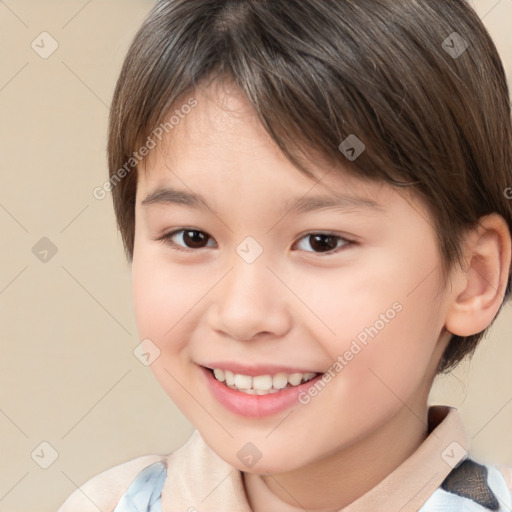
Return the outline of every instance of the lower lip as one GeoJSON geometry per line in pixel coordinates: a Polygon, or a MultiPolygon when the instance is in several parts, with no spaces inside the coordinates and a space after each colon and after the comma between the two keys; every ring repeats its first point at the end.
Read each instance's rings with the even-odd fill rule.
{"type": "Polygon", "coordinates": [[[217,380],[209,369],[200,366],[202,372],[205,376],[208,385],[215,398],[230,411],[238,415],[255,418],[269,416],[281,412],[295,404],[299,403],[298,399],[300,392],[305,392],[318,380],[323,376],[321,374],[307,382],[294,387],[286,388],[275,393],[270,393],[266,395],[253,395],[232,389],[217,380]]]}

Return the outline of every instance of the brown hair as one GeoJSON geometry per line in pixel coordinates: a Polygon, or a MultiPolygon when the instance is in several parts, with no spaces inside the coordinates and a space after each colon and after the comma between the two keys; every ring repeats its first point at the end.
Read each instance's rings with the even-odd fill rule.
{"type": "MultiPolygon", "coordinates": [[[[288,158],[307,175],[308,150],[314,151],[361,177],[411,189],[425,202],[434,220],[444,273],[456,263],[461,264],[462,235],[476,226],[480,217],[495,211],[504,217],[512,233],[512,202],[505,193],[512,185],[512,135],[509,94],[505,73],[495,45],[475,11],[463,0],[162,0],[157,3],[138,32],[128,52],[113,97],[109,127],[108,158],[114,206],[128,259],[133,256],[137,170],[133,156],[181,99],[209,80],[229,78],[245,93],[265,129],[288,158]],[[352,162],[337,147],[352,133],[366,145],[365,151],[352,162]],[[132,159],[133,172],[118,173],[132,159]]],[[[473,350],[488,329],[468,337],[453,336],[438,369],[446,372],[473,350]]],[[[507,287],[501,309],[512,293],[510,272],[507,287]]]]}

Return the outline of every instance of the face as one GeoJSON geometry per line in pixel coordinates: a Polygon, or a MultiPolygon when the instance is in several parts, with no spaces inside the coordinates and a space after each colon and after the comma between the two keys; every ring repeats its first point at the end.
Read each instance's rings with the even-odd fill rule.
{"type": "Polygon", "coordinates": [[[417,200],[382,183],[364,182],[338,167],[312,166],[318,180],[307,177],[286,160],[261,127],[244,97],[231,85],[218,86],[193,93],[198,103],[171,131],[167,142],[153,150],[138,178],[134,256],[132,269],[134,305],[139,334],[149,349],[160,353],[150,366],[162,386],[217,454],[242,471],[281,472],[298,468],[344,450],[362,440],[403,410],[423,405],[437,361],[446,306],[435,236],[428,214],[417,200]]]}

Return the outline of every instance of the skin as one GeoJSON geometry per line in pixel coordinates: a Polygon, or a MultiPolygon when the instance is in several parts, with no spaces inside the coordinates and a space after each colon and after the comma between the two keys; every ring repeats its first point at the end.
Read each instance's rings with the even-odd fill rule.
{"type": "MultiPolygon", "coordinates": [[[[427,398],[438,362],[452,333],[478,332],[490,324],[499,306],[510,262],[510,234],[501,216],[491,216],[467,236],[467,268],[454,270],[447,282],[443,277],[430,214],[415,196],[381,183],[364,182],[350,175],[340,166],[333,169],[316,160],[312,169],[321,181],[317,183],[299,172],[278,149],[260,125],[244,96],[228,82],[193,91],[198,104],[150,155],[138,177],[135,238],[132,278],[135,313],[141,339],[149,339],[162,351],[151,367],[160,384],[218,455],[243,472],[249,502],[256,512],[283,510],[337,511],[368,491],[412,454],[427,436],[427,398]],[[229,411],[210,394],[196,365],[215,360],[288,365],[325,373],[365,327],[371,326],[396,302],[403,307],[312,401],[264,418],[244,418],[229,411]],[[284,202],[299,197],[334,193],[368,197],[386,209],[384,213],[357,206],[342,211],[330,208],[304,213],[282,213],[284,202]],[[141,204],[148,194],[163,185],[201,194],[215,211],[174,204],[141,204]],[[186,227],[209,235],[197,250],[180,251],[156,238],[186,227]],[[337,240],[340,252],[319,252],[308,233],[330,232],[357,243],[346,245],[343,238],[337,240]],[[263,248],[263,253],[250,265],[239,256],[235,249],[249,235],[263,248]],[[236,456],[247,442],[255,444],[263,457],[249,469],[236,456]]],[[[171,240],[185,249],[187,240],[179,232],[171,240]]]]}

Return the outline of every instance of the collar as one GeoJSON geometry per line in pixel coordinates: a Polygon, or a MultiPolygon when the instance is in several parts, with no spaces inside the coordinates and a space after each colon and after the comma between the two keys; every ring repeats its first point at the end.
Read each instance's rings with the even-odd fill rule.
{"type": "MultiPolygon", "coordinates": [[[[428,420],[430,433],[427,438],[413,454],[376,486],[339,512],[367,512],[385,504],[386,512],[417,512],[421,507],[442,483],[449,473],[466,458],[469,444],[459,412],[454,408],[443,406],[431,406],[429,410],[428,420]]],[[[192,509],[217,511],[224,510],[237,510],[237,512],[251,512],[246,495],[241,472],[224,461],[210,448],[196,429],[185,445],[167,457],[168,475],[162,494],[162,502],[163,510],[192,509]]]]}
{"type": "Polygon", "coordinates": [[[445,406],[431,406],[428,418],[430,434],[417,450],[396,469],[376,486],[339,512],[364,512],[375,509],[376,505],[385,503],[385,509],[390,512],[417,512],[421,507],[442,483],[449,473],[466,458],[469,447],[469,440],[465,432],[461,417],[457,409],[445,406]]]}

